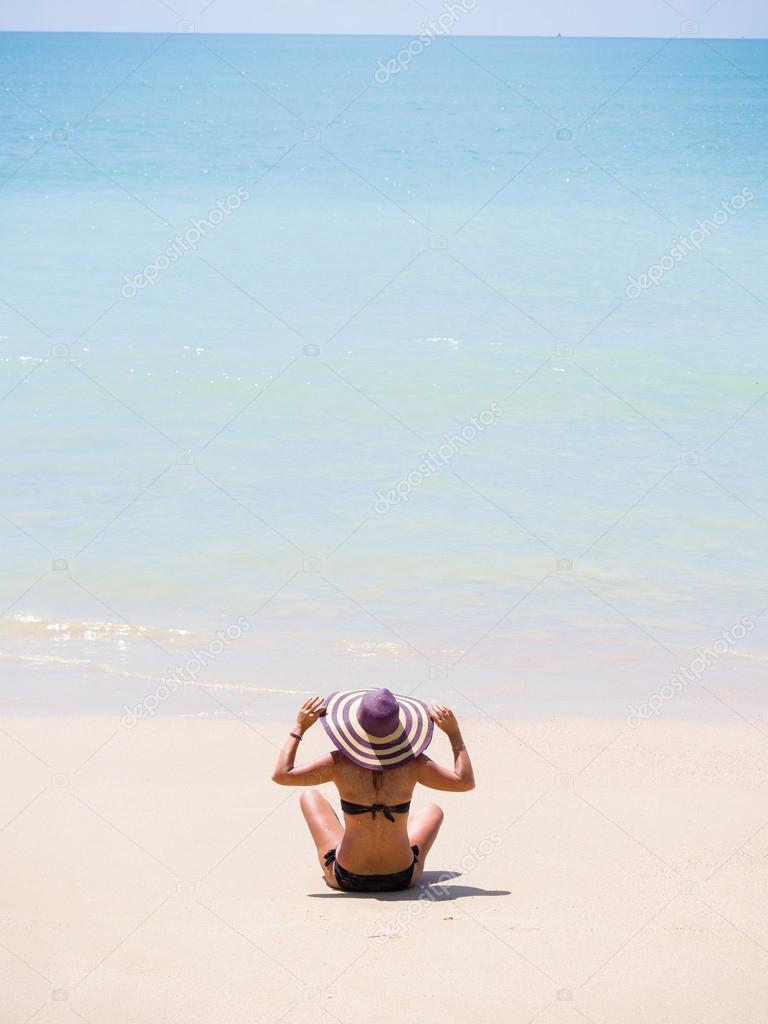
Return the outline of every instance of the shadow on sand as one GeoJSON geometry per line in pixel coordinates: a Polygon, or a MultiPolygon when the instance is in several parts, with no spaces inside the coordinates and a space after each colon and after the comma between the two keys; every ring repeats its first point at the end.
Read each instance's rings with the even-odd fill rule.
{"type": "Polygon", "coordinates": [[[451,880],[460,876],[460,872],[448,871],[425,871],[417,885],[410,889],[393,892],[373,892],[367,893],[345,892],[329,888],[326,892],[306,894],[312,898],[351,898],[374,899],[387,902],[412,901],[422,899],[431,902],[448,902],[465,897],[486,896],[507,896],[512,894],[509,890],[493,890],[458,884],[451,884],[451,880]]]}

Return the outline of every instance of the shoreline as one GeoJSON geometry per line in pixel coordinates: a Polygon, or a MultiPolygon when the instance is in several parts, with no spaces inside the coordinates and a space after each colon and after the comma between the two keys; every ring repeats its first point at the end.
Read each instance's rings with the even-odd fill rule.
{"type": "MultiPolygon", "coordinates": [[[[705,692],[675,696],[666,700],[656,692],[628,703],[620,699],[541,699],[499,704],[476,693],[466,695],[450,689],[425,693],[418,688],[404,687],[397,691],[428,703],[437,700],[453,708],[461,719],[479,726],[510,723],[537,726],[547,723],[611,723],[632,733],[653,726],[732,724],[740,722],[768,734],[768,700],[752,693],[744,694],[706,688],[705,692]]],[[[291,720],[300,703],[315,692],[309,690],[297,694],[276,690],[263,693],[260,707],[253,704],[253,691],[229,690],[201,683],[186,694],[182,693],[153,705],[145,701],[119,704],[114,694],[105,694],[100,702],[94,700],[75,706],[65,690],[57,701],[47,698],[34,703],[22,696],[16,702],[0,696],[0,720],[41,722],[104,721],[123,731],[139,730],[155,722],[209,722],[214,724],[234,720],[273,728],[291,720]]]]}

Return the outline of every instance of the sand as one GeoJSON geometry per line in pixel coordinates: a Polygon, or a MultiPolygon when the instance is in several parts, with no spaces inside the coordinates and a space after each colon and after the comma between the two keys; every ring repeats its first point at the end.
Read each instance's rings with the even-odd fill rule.
{"type": "MultiPolygon", "coordinates": [[[[479,784],[470,795],[417,792],[414,807],[436,798],[447,812],[421,891],[362,897],[333,893],[324,886],[298,806],[298,790],[271,784],[269,771],[286,727],[235,720],[157,719],[124,729],[116,718],[6,718],[0,721],[0,1023],[106,1024],[304,1022],[421,1022],[508,1021],[545,1024],[708,1024],[764,1024],[768,1015],[768,721],[702,723],[652,721],[633,731],[619,721],[570,719],[530,722],[465,721],[464,730],[479,784]]],[[[323,731],[315,727],[301,747],[305,758],[327,749],[323,731]]],[[[439,735],[431,753],[445,757],[448,743],[439,735]]]]}

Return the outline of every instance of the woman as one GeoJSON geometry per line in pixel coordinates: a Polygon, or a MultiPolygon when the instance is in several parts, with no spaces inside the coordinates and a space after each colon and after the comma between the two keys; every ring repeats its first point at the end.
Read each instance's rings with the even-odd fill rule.
{"type": "Polygon", "coordinates": [[[430,708],[411,697],[396,697],[387,689],[336,692],[324,701],[319,696],[307,700],[298,712],[296,726],[279,755],[272,780],[281,785],[314,785],[333,781],[339,792],[345,824],[341,823],[327,799],[315,789],[301,794],[301,807],[315,843],[326,883],[333,888],[356,892],[402,890],[419,883],[425,860],[441,826],[444,812],[434,803],[409,816],[411,795],[417,783],[442,791],[467,791],[474,788],[473,770],[453,711],[437,703],[430,708]],[[304,733],[320,718],[336,749],[306,766],[294,767],[296,752],[304,733]],[[438,765],[423,753],[432,738],[434,724],[449,737],[454,757],[453,770],[438,765]]]}

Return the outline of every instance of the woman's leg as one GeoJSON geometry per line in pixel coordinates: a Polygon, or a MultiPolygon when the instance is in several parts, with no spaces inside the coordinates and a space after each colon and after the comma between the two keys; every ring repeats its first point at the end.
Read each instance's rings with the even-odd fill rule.
{"type": "Polygon", "coordinates": [[[437,804],[430,804],[408,817],[408,834],[411,845],[418,845],[419,849],[418,861],[415,865],[411,885],[417,884],[423,872],[426,858],[436,838],[444,818],[443,810],[437,804]]]}
{"type": "Polygon", "coordinates": [[[329,801],[317,790],[310,789],[301,793],[300,805],[315,844],[319,861],[327,883],[334,888],[339,888],[336,884],[333,866],[325,867],[325,855],[329,850],[337,848],[344,833],[344,829],[329,801]]]}

